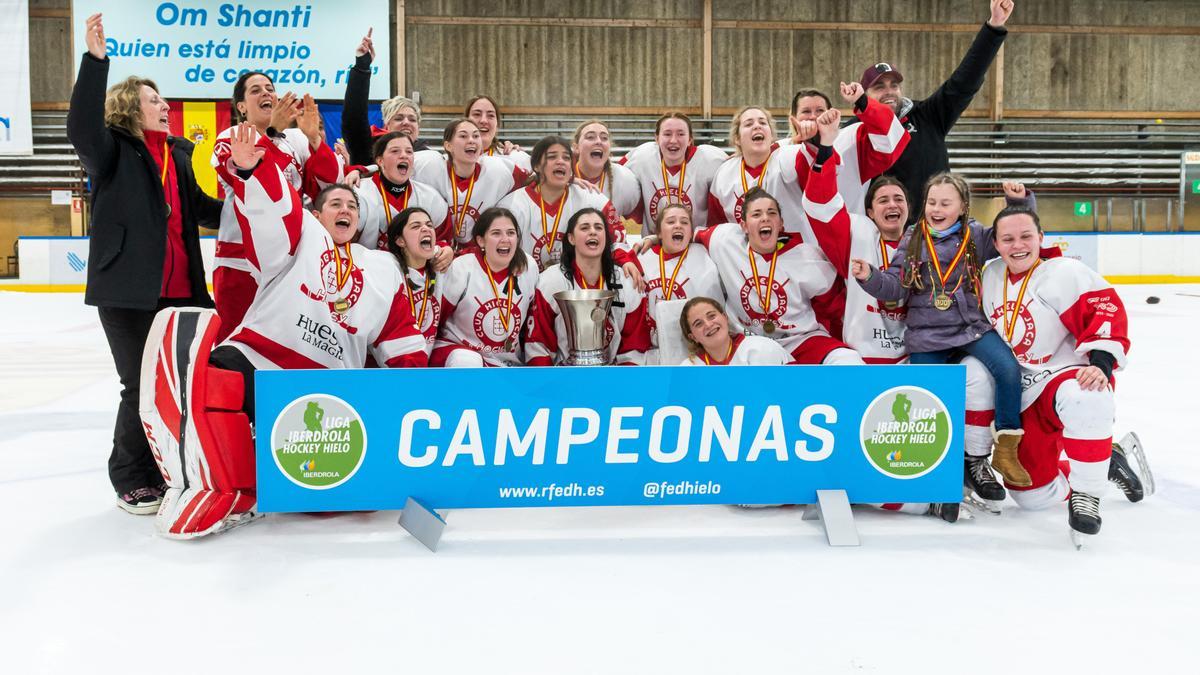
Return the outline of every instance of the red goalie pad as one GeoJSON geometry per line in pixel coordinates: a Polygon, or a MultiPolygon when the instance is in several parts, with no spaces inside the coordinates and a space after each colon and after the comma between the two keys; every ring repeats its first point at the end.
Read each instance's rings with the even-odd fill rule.
{"type": "Polygon", "coordinates": [[[253,440],[249,420],[242,410],[243,392],[242,374],[210,366],[209,357],[219,330],[219,320],[213,311],[194,308],[169,308],[158,313],[151,329],[143,355],[139,412],[152,451],[168,488],[157,516],[159,534],[172,538],[190,538],[221,531],[251,518],[256,500],[253,440]]]}

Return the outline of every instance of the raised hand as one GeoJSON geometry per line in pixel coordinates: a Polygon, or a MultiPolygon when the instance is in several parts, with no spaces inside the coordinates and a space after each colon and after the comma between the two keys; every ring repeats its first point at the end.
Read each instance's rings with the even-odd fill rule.
{"type": "Polygon", "coordinates": [[[230,136],[231,160],[236,168],[247,170],[254,169],[262,159],[265,153],[265,149],[257,145],[258,135],[257,131],[248,121],[235,126],[230,136]]]}
{"type": "Polygon", "coordinates": [[[361,57],[364,55],[369,54],[371,62],[375,57],[375,50],[373,44],[372,36],[373,28],[369,28],[368,32],[362,40],[357,48],[355,53],[356,57],[361,57]]]}
{"type": "Polygon", "coordinates": [[[995,28],[999,28],[1004,26],[1011,15],[1014,8],[1014,0],[991,0],[991,16],[987,24],[995,28]]]}
{"type": "Polygon", "coordinates": [[[101,60],[106,59],[106,39],[104,29],[102,23],[102,14],[98,13],[87,18],[85,39],[88,52],[95,58],[101,60]]]}
{"type": "Polygon", "coordinates": [[[817,119],[816,124],[820,137],[820,145],[827,146],[832,146],[838,135],[841,118],[841,111],[836,108],[832,108],[821,114],[817,119]]]}
{"type": "Polygon", "coordinates": [[[334,145],[334,151],[337,156],[341,158],[346,165],[350,165],[352,164],[349,153],[342,139],[338,139],[334,145]]]}
{"type": "Polygon", "coordinates": [[[794,116],[790,118],[797,132],[797,137],[800,142],[807,141],[818,133],[818,127],[815,121],[809,120],[801,121],[794,116]]]}
{"type": "Polygon", "coordinates": [[[1027,191],[1023,183],[1016,181],[1003,181],[1002,186],[1006,198],[1010,200],[1021,201],[1027,199],[1027,191]]]}
{"type": "Polygon", "coordinates": [[[865,281],[870,278],[872,271],[872,267],[869,262],[859,259],[851,259],[851,275],[858,281],[865,281]]]}
{"type": "Polygon", "coordinates": [[[296,120],[300,113],[299,105],[300,103],[292,92],[287,92],[277,100],[273,109],[269,125],[279,131],[290,127],[293,121],[296,120]]]}
{"type": "Polygon", "coordinates": [[[303,105],[297,117],[297,126],[308,138],[310,146],[314,148],[319,147],[323,140],[321,129],[321,117],[316,103],[311,95],[306,94],[303,99],[303,105]]]}
{"type": "Polygon", "coordinates": [[[852,82],[850,83],[840,82],[840,92],[842,97],[845,102],[853,106],[865,92],[862,86],[859,82],[852,82]]]}

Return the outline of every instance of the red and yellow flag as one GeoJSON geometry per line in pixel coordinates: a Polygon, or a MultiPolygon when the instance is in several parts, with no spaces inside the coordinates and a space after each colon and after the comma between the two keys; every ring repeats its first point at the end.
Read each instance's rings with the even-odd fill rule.
{"type": "Polygon", "coordinates": [[[230,126],[230,105],[228,101],[209,102],[197,101],[172,101],[169,122],[171,135],[187,138],[194,144],[192,163],[198,185],[208,194],[217,198],[221,197],[215,173],[211,165],[211,158],[216,136],[230,126]]]}

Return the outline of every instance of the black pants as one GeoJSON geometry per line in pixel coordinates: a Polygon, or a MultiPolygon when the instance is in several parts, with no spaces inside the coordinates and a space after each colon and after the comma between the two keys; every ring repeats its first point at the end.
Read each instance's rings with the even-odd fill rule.
{"type": "Polygon", "coordinates": [[[227,370],[238,372],[243,375],[244,391],[244,400],[243,407],[252,425],[255,421],[254,388],[254,376],[255,368],[244,355],[241,351],[234,347],[228,346],[221,346],[211,352],[209,361],[211,365],[227,370]]]}
{"type": "Polygon", "coordinates": [[[191,299],[161,299],[156,310],[145,310],[105,307],[98,307],[100,322],[105,333],[122,387],[114,430],[113,447],[108,463],[109,476],[114,489],[120,494],[142,487],[157,486],[164,482],[151,453],[138,413],[141,363],[146,340],[158,308],[192,305],[191,299]]]}

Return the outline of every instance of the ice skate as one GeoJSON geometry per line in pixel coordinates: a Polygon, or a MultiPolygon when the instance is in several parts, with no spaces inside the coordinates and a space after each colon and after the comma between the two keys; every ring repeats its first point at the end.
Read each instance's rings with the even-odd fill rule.
{"type": "MultiPolygon", "coordinates": [[[[1132,469],[1134,477],[1138,479],[1141,485],[1143,497],[1152,495],[1155,491],[1155,482],[1153,474],[1149,465],[1139,438],[1135,433],[1129,432],[1122,439],[1114,444],[1114,455],[1119,450],[1122,454],[1126,464],[1132,469]]],[[[1111,465],[1109,477],[1113,481],[1111,465]]],[[[1139,501],[1131,498],[1130,501],[1139,501]]],[[[1124,487],[1121,488],[1124,493],[1124,487]]]]}
{"type": "Polygon", "coordinates": [[[998,482],[986,457],[969,455],[965,458],[964,473],[964,501],[990,513],[998,514],[1000,510],[1000,505],[1007,495],[1002,485],[998,482]]]}
{"type": "Polygon", "coordinates": [[[1099,512],[1099,498],[1077,491],[1073,491],[1069,499],[1069,523],[1071,530],[1071,538],[1077,549],[1081,549],[1087,536],[1095,535],[1099,533],[1102,521],[1099,512]]]}
{"type": "Polygon", "coordinates": [[[1117,486],[1130,502],[1139,502],[1144,498],[1145,494],[1143,483],[1129,464],[1125,452],[1119,444],[1114,443],[1112,447],[1112,453],[1108,470],[1108,480],[1117,486]]]}
{"type": "Polygon", "coordinates": [[[1023,434],[1021,430],[1006,429],[997,431],[993,426],[993,433],[994,443],[992,452],[991,465],[1009,484],[1018,487],[1028,487],[1032,485],[1032,480],[1018,459],[1018,448],[1023,434]]]}
{"type": "Polygon", "coordinates": [[[929,508],[928,515],[935,516],[949,523],[954,523],[960,520],[971,520],[973,517],[970,512],[962,509],[960,503],[932,503],[929,508]]]}

